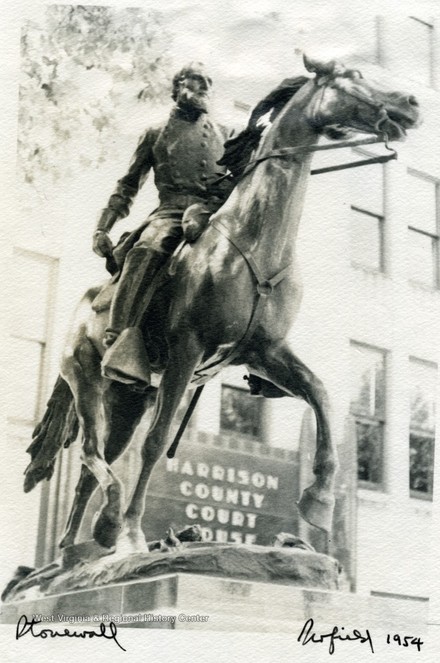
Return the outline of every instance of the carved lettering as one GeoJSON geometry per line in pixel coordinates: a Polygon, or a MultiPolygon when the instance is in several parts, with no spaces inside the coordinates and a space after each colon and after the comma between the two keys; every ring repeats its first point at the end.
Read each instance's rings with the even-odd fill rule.
{"type": "Polygon", "coordinates": [[[196,467],[197,468],[196,472],[198,477],[208,478],[209,476],[209,469],[210,471],[209,465],[205,463],[199,462],[196,467]]]}
{"type": "Polygon", "coordinates": [[[252,513],[246,513],[247,527],[251,528],[255,528],[257,515],[252,513]]]}
{"type": "Polygon", "coordinates": [[[211,490],[213,500],[219,502],[223,501],[224,497],[224,491],[223,487],[221,487],[214,485],[211,490]]]}
{"type": "MultiPolygon", "coordinates": [[[[251,485],[257,488],[266,488],[272,490],[279,490],[279,477],[271,475],[266,475],[259,471],[253,472],[251,475],[247,470],[241,469],[237,470],[232,467],[226,468],[217,464],[210,466],[208,463],[200,462],[194,465],[188,459],[179,466],[179,460],[176,458],[166,460],[166,468],[168,472],[178,473],[193,476],[195,475],[199,477],[221,482],[226,481],[230,483],[237,483],[244,486],[251,485]]],[[[239,493],[238,489],[232,488],[221,489],[226,490],[225,497],[227,503],[238,504],[239,497],[239,493]]],[[[220,502],[219,494],[217,491],[215,499],[220,502]]],[[[249,494],[245,491],[240,491],[244,494],[249,494]]],[[[245,496],[244,501],[248,500],[245,496]]]]}
{"type": "Polygon", "coordinates": [[[233,468],[228,468],[227,471],[227,481],[231,483],[235,483],[236,479],[235,469],[233,468]]]}
{"type": "Polygon", "coordinates": [[[186,505],[185,509],[185,513],[188,518],[193,519],[197,519],[198,517],[198,507],[196,504],[190,503],[186,505]]]}
{"type": "Polygon", "coordinates": [[[228,534],[227,530],[219,529],[218,528],[215,532],[215,540],[218,542],[223,543],[227,543],[228,541],[228,534]]]}
{"type": "Polygon", "coordinates": [[[229,521],[230,511],[227,509],[219,508],[217,512],[217,517],[218,521],[222,524],[227,524],[229,521]]]}
{"type": "Polygon", "coordinates": [[[257,488],[262,488],[265,484],[265,476],[260,472],[254,472],[252,475],[251,480],[252,484],[257,488]]]}
{"type": "Polygon", "coordinates": [[[176,457],[171,459],[167,458],[166,465],[166,467],[167,471],[172,472],[176,472],[176,474],[179,470],[179,461],[176,457]]]}
{"type": "Polygon", "coordinates": [[[212,477],[214,480],[223,481],[224,477],[225,471],[223,467],[219,465],[214,465],[212,468],[212,477]]]}
{"type": "Polygon", "coordinates": [[[231,532],[230,537],[232,542],[237,543],[241,543],[243,542],[243,538],[241,532],[237,532],[233,531],[235,532],[231,532]]]}
{"type": "Polygon", "coordinates": [[[186,480],[180,483],[180,491],[182,495],[186,497],[190,497],[192,494],[192,483],[186,480]]]}
{"type": "Polygon", "coordinates": [[[182,466],[181,470],[181,474],[193,475],[194,474],[192,466],[190,461],[185,461],[182,466]]]}
{"type": "Polygon", "coordinates": [[[200,499],[207,499],[209,496],[210,492],[209,488],[206,484],[198,483],[200,484],[196,484],[194,491],[195,495],[200,499]]]}
{"type": "Polygon", "coordinates": [[[250,504],[250,497],[251,493],[248,491],[240,491],[241,497],[241,504],[244,506],[249,506],[250,504]]]}
{"type": "Polygon", "coordinates": [[[234,526],[238,526],[240,527],[244,525],[244,514],[240,511],[234,511],[236,510],[232,511],[231,524],[234,526]]]}
{"type": "Polygon", "coordinates": [[[200,513],[202,519],[209,522],[215,519],[215,508],[209,505],[206,505],[201,508],[200,513]]]}
{"type": "Polygon", "coordinates": [[[238,503],[239,497],[239,493],[238,489],[227,488],[226,491],[226,500],[225,498],[226,503],[231,504],[237,505],[238,503]]]}
{"type": "Polygon", "coordinates": [[[238,470],[237,474],[238,478],[238,483],[242,485],[249,485],[249,472],[246,470],[238,470]]]}
{"type": "Polygon", "coordinates": [[[207,541],[211,541],[214,540],[214,534],[213,530],[209,527],[201,527],[202,537],[203,535],[203,540],[207,541]]]}
{"type": "Polygon", "coordinates": [[[279,478],[271,475],[267,475],[267,480],[266,478],[267,484],[267,488],[269,489],[278,490],[279,484],[279,478]]]}

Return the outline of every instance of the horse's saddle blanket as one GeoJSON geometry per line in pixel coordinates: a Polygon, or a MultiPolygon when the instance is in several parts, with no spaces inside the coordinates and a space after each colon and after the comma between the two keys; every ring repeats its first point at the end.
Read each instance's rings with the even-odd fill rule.
{"type": "Polygon", "coordinates": [[[106,310],[110,308],[111,302],[118,282],[111,279],[104,284],[98,294],[95,298],[92,303],[92,310],[98,313],[106,310]]]}

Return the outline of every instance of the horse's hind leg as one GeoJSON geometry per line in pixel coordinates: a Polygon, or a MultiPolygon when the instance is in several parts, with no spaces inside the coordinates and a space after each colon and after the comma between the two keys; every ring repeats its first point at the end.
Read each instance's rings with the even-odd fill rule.
{"type": "Polygon", "coordinates": [[[76,487],[74,500],[65,529],[63,537],[59,544],[60,549],[74,544],[86,507],[91,496],[98,484],[97,480],[88,467],[82,464],[80,477],[76,487]]]}
{"type": "Polygon", "coordinates": [[[285,343],[266,345],[260,344],[257,356],[248,365],[261,376],[269,380],[292,396],[300,396],[314,409],[317,425],[317,440],[313,471],[316,478],[314,483],[304,490],[298,505],[301,516],[312,525],[326,531],[331,531],[334,505],[334,486],[337,467],[337,456],[330,429],[330,410],[328,396],[322,383],[307,366],[294,355],[285,343]]]}
{"type": "MultiPolygon", "coordinates": [[[[76,341],[73,346],[73,350],[64,356],[62,364],[62,375],[70,386],[75,402],[75,407],[80,425],[83,433],[83,445],[82,462],[96,478],[104,494],[104,505],[100,512],[106,520],[106,531],[101,527],[99,532],[102,536],[95,537],[100,545],[111,547],[121,526],[121,512],[122,486],[110,468],[105,458],[105,445],[109,434],[108,419],[105,415],[102,398],[104,383],[100,373],[100,356],[82,328],[78,333],[76,341]]],[[[83,485],[93,485],[86,472],[82,474],[83,485]]],[[[76,498],[79,507],[85,507],[77,493],[76,498]]],[[[64,545],[74,541],[68,536],[63,539],[64,545]]],[[[75,526],[79,526],[78,521],[75,526]]]]}
{"type": "MultiPolygon", "coordinates": [[[[103,403],[109,422],[109,433],[105,447],[105,459],[108,464],[112,464],[116,460],[129,444],[139,422],[146,410],[154,404],[156,390],[152,387],[143,393],[134,392],[124,385],[111,381],[103,393],[103,403]]],[[[74,501],[66,527],[64,536],[60,544],[62,548],[74,543],[77,534],[88,502],[98,484],[97,479],[89,469],[83,464],[79,481],[76,488],[74,501]]],[[[100,542],[105,538],[109,547],[114,545],[118,531],[107,525],[107,515],[104,509],[99,515],[94,526],[94,532],[100,542]]]]}
{"type": "MultiPolygon", "coordinates": [[[[59,545],[61,549],[74,543],[88,502],[98,485],[98,480],[86,465],[82,465],[80,477],[75,490],[75,497],[66,526],[64,535],[59,545]]],[[[108,464],[112,464],[120,455],[129,443],[139,419],[147,405],[142,408],[142,412],[138,416],[135,403],[128,409],[123,407],[121,412],[117,412],[118,408],[115,403],[115,411],[111,414],[119,416],[119,421],[124,420],[124,427],[118,426],[116,431],[111,424],[108,439],[105,446],[105,459],[108,464]]],[[[101,541],[105,538],[109,547],[114,545],[117,532],[107,525],[107,516],[104,510],[97,519],[94,526],[94,532],[100,530],[97,538],[101,541]]],[[[114,415],[110,423],[114,423],[114,415]]]]}

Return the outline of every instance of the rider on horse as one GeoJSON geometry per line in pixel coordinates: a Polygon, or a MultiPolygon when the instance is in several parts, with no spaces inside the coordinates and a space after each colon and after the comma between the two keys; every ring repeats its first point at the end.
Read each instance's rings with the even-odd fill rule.
{"type": "MultiPolygon", "coordinates": [[[[148,385],[150,381],[150,367],[139,325],[153,294],[156,275],[182,240],[194,241],[206,225],[209,218],[224,202],[248,163],[252,150],[258,145],[264,125],[256,122],[271,110],[271,122],[286,102],[308,80],[302,76],[285,80],[259,103],[252,112],[247,126],[236,138],[231,138],[232,132],[211,119],[209,110],[212,79],[206,74],[204,64],[192,62],[174,76],[172,97],[176,103],[167,121],[158,127],[148,129],[141,138],[127,174],[117,182],[117,186],[101,216],[94,237],[93,249],[98,255],[116,260],[115,270],[122,270],[111,305],[109,326],[106,330],[104,345],[108,348],[102,363],[103,375],[122,382],[148,385]],[[152,167],[161,202],[142,226],[122,239],[114,251],[108,232],[118,220],[127,216],[134,199],[152,167]],[[233,176],[221,177],[227,169],[233,176]]],[[[286,395],[269,383],[251,374],[248,379],[251,394],[278,397],[286,395]]]]}
{"type": "Polygon", "coordinates": [[[151,299],[148,286],[185,236],[194,241],[197,229],[222,204],[230,189],[229,181],[225,178],[220,185],[212,184],[226,169],[216,164],[223,153],[224,141],[233,133],[214,121],[209,112],[212,81],[201,62],[193,62],[174,75],[172,97],[176,103],[166,121],[157,127],[148,129],[141,137],[127,174],[118,181],[116,188],[101,216],[94,234],[93,250],[102,257],[110,257],[113,249],[108,233],[117,221],[127,216],[134,199],[152,168],[159,195],[159,205],[140,228],[127,236],[116,248],[114,254],[118,267],[123,266],[111,306],[109,326],[106,331],[104,345],[108,348],[103,360],[103,375],[126,383],[139,382],[149,385],[150,375],[149,365],[138,323],[148,304],[144,297],[151,299]],[[183,219],[185,211],[190,207],[190,213],[183,219]]]}

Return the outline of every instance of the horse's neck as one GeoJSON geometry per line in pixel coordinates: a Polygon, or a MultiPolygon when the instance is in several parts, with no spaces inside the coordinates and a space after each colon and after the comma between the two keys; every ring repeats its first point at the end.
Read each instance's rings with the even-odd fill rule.
{"type": "MultiPolygon", "coordinates": [[[[229,226],[234,234],[240,236],[242,244],[246,243],[248,250],[262,262],[272,264],[276,262],[285,264],[292,260],[295,247],[295,241],[303,206],[312,155],[306,152],[295,157],[282,158],[274,157],[262,162],[238,184],[227,204],[220,211],[220,217],[225,214],[229,226]]],[[[269,131],[254,157],[263,156],[282,147],[310,146],[317,142],[318,138],[316,131],[306,122],[302,109],[288,113],[283,113],[279,120],[269,131]]]]}

